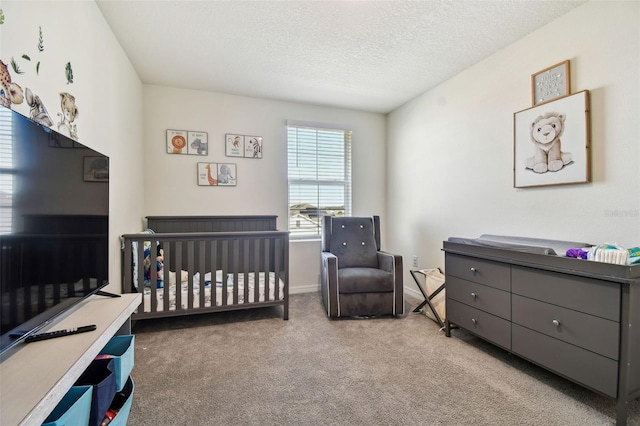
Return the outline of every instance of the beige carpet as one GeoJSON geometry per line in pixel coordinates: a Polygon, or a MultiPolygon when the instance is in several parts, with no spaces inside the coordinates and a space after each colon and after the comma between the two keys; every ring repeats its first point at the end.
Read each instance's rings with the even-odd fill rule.
{"type": "MultiPolygon", "coordinates": [[[[328,320],[318,293],[291,295],[290,320],[282,320],[281,307],[142,321],[135,324],[136,343],[134,372],[135,391],[129,425],[511,425],[611,425],[615,423],[615,402],[585,389],[507,353],[461,330],[453,330],[453,338],[446,338],[435,323],[422,314],[410,312],[418,300],[408,300],[404,318],[328,320]]],[[[629,425],[640,425],[640,402],[636,400],[630,404],[629,425]]]]}

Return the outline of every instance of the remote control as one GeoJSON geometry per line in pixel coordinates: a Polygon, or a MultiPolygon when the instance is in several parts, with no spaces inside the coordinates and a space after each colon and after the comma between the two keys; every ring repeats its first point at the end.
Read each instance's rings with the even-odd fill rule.
{"type": "Polygon", "coordinates": [[[30,336],[28,336],[25,340],[27,343],[60,337],[75,334],[96,330],[96,325],[89,325],[87,326],[82,326],[77,328],[73,328],[42,333],[30,336]]]}

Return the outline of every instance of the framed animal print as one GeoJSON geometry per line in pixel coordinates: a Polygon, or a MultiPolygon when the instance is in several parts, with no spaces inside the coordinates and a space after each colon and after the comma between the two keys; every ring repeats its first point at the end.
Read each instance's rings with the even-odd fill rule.
{"type": "Polygon", "coordinates": [[[232,157],[244,157],[245,147],[245,139],[244,135],[232,134],[225,134],[225,155],[232,157]]]}
{"type": "Polygon", "coordinates": [[[208,133],[199,131],[175,130],[167,129],[166,132],[166,149],[168,154],[177,154],[200,155],[204,156],[208,155],[208,133]]]}
{"type": "Polygon", "coordinates": [[[586,183],[590,181],[590,161],[589,92],[585,90],[563,98],[514,113],[514,187],[519,188],[566,184],[586,183]]]}
{"type": "Polygon", "coordinates": [[[188,144],[187,150],[188,154],[193,155],[201,155],[205,156],[208,155],[208,134],[205,132],[193,131],[189,131],[187,140],[188,144]]]}
{"type": "Polygon", "coordinates": [[[262,158],[262,137],[256,136],[245,136],[245,143],[244,158],[253,158],[258,159],[262,158]]]}
{"type": "Polygon", "coordinates": [[[188,143],[188,131],[182,130],[176,130],[166,129],[166,147],[167,153],[172,154],[188,154],[188,149],[187,147],[188,143]]]}
{"type": "Polygon", "coordinates": [[[225,134],[225,155],[231,157],[239,157],[261,159],[262,157],[262,150],[263,138],[259,136],[253,136],[234,134],[225,134]]]}
{"type": "Polygon", "coordinates": [[[199,186],[236,186],[237,182],[237,168],[235,163],[197,163],[197,180],[199,186]]]}

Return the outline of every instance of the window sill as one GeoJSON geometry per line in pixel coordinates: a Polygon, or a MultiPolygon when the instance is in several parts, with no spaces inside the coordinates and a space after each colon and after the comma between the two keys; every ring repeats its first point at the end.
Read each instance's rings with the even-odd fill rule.
{"type": "Polygon", "coordinates": [[[289,242],[292,243],[298,243],[315,242],[319,242],[321,241],[321,237],[320,236],[298,237],[295,238],[290,236],[289,242]]]}

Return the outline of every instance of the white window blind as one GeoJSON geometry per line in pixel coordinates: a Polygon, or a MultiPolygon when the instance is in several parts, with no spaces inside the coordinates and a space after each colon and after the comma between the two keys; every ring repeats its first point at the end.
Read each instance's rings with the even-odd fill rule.
{"type": "Polygon", "coordinates": [[[13,167],[12,136],[11,110],[0,106],[0,235],[12,232],[12,205],[13,183],[13,167]]]}
{"type": "Polygon", "coordinates": [[[312,238],[320,235],[321,219],[324,215],[351,216],[351,131],[347,130],[316,127],[308,125],[287,125],[288,159],[289,229],[292,238],[312,238]]]}

